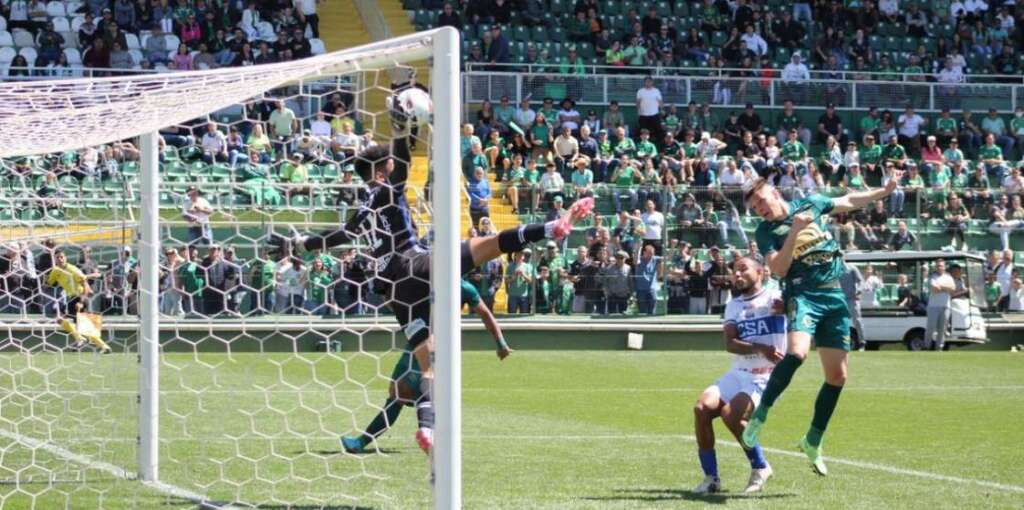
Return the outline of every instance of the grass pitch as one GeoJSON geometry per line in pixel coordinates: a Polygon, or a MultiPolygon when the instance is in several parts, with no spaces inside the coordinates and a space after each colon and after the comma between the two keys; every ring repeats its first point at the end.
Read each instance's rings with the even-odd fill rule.
{"type": "MultiPolygon", "coordinates": [[[[466,508],[780,508],[923,508],[1022,508],[1024,488],[1019,476],[1024,450],[1018,440],[1024,416],[1024,358],[1019,354],[991,352],[907,353],[897,352],[853,353],[851,376],[824,442],[831,476],[819,479],[793,447],[808,425],[816,391],[821,383],[820,366],[813,352],[771,414],[762,438],[776,473],[761,496],[745,497],[739,494],[750,471],[746,459],[723,427],[718,428],[720,471],[728,493],[703,498],[688,491],[701,480],[692,433],[692,406],[699,392],[727,369],[731,359],[723,352],[522,351],[500,364],[491,352],[464,353],[464,499],[466,508]]],[[[341,453],[335,436],[365,426],[384,399],[385,380],[396,354],[274,354],[167,354],[162,367],[161,481],[217,501],[250,503],[269,508],[426,508],[430,503],[425,456],[414,446],[415,411],[406,408],[396,427],[379,441],[380,453],[358,456],[341,453]]],[[[191,508],[189,499],[121,478],[135,469],[135,355],[39,355],[29,358],[5,353],[0,362],[0,508],[191,508]]]]}

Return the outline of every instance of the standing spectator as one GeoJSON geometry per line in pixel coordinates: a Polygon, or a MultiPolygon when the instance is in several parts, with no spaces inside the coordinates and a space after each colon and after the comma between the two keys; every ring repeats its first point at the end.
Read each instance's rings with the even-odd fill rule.
{"type": "Polygon", "coordinates": [[[300,258],[292,257],[288,260],[283,260],[278,265],[275,277],[278,291],[278,301],[277,306],[279,310],[286,314],[301,314],[303,310],[305,287],[304,283],[305,269],[300,258]]]}
{"type": "Polygon", "coordinates": [[[196,247],[192,246],[187,246],[182,249],[182,253],[184,260],[178,266],[177,278],[176,282],[180,293],[182,297],[182,304],[183,310],[186,316],[193,315],[199,312],[196,301],[199,294],[203,289],[205,283],[203,270],[199,262],[198,251],[196,247]]]}
{"type": "Polygon", "coordinates": [[[182,304],[182,295],[180,289],[178,274],[179,266],[183,263],[178,254],[177,250],[173,248],[167,248],[165,251],[165,264],[161,267],[159,284],[160,292],[159,300],[160,312],[162,314],[176,317],[183,315],[182,304]]]}
{"type": "Polygon", "coordinates": [[[624,250],[618,250],[611,263],[605,266],[599,274],[600,282],[607,304],[607,314],[624,314],[628,308],[629,299],[633,292],[632,286],[633,280],[630,276],[631,267],[626,263],[630,255],[624,250]]]}
{"type": "Polygon", "coordinates": [[[513,254],[513,260],[507,267],[505,279],[508,302],[508,313],[513,314],[530,314],[530,307],[531,290],[535,275],[534,266],[525,260],[527,255],[531,255],[533,251],[529,248],[513,254]]]}
{"type": "Polygon", "coordinates": [[[640,220],[644,226],[642,246],[653,246],[655,255],[661,257],[663,252],[662,240],[665,223],[665,218],[663,214],[656,209],[654,200],[647,200],[645,203],[645,212],[641,215],[640,220]]]}
{"type": "Polygon", "coordinates": [[[656,307],[657,295],[663,275],[663,266],[661,257],[655,255],[655,247],[651,245],[645,245],[642,251],[642,255],[633,269],[634,285],[637,301],[638,313],[642,314],[653,315],[656,307]]]}
{"type": "Polygon", "coordinates": [[[1015,276],[1011,282],[1008,297],[1007,311],[1017,313],[1024,312],[1024,283],[1019,276],[1015,276]]]}
{"type": "Polygon", "coordinates": [[[294,3],[295,10],[304,26],[308,25],[313,38],[319,38],[319,17],[317,11],[317,5],[321,0],[295,0],[294,3]]]}
{"type": "Polygon", "coordinates": [[[277,100],[275,109],[270,115],[269,119],[270,131],[269,136],[276,151],[279,158],[286,158],[287,154],[293,134],[299,130],[300,126],[299,122],[293,110],[287,107],[284,100],[277,100]]]}
{"type": "Polygon", "coordinates": [[[305,310],[314,315],[325,316],[329,314],[330,307],[327,301],[328,290],[331,286],[333,282],[333,277],[330,270],[326,267],[322,257],[317,257],[311,260],[309,269],[302,277],[302,283],[306,288],[308,297],[303,303],[305,310]]]}
{"type": "Polygon", "coordinates": [[[205,286],[202,293],[203,299],[203,313],[209,318],[216,317],[225,311],[228,289],[236,275],[233,268],[223,260],[223,253],[220,247],[212,244],[208,249],[208,253],[201,263],[204,276],[205,286]]]}
{"type": "Polygon", "coordinates": [[[870,309],[880,307],[879,293],[884,287],[883,279],[876,273],[870,264],[865,266],[863,275],[865,279],[861,285],[861,307],[870,309]]]}
{"type": "Polygon", "coordinates": [[[209,219],[213,211],[212,207],[208,201],[203,197],[199,189],[195,185],[188,187],[187,194],[188,198],[183,207],[183,217],[189,224],[188,230],[189,238],[189,244],[198,244],[207,245],[213,243],[213,239],[212,230],[209,223],[209,219]]]}
{"type": "Polygon", "coordinates": [[[811,80],[809,70],[806,65],[802,63],[800,54],[797,52],[792,55],[789,63],[782,69],[781,78],[784,86],[783,91],[783,99],[798,102],[803,102],[806,96],[807,83],[811,80]]]}
{"type": "Polygon", "coordinates": [[[915,112],[912,106],[907,106],[904,113],[898,117],[898,123],[899,143],[905,146],[909,146],[912,152],[916,152],[920,149],[921,145],[920,135],[922,127],[927,125],[927,120],[915,112]]]}
{"type": "Polygon", "coordinates": [[[483,168],[476,167],[472,177],[466,185],[467,192],[470,200],[470,214],[471,220],[474,225],[480,222],[482,218],[490,216],[489,203],[491,196],[491,189],[486,175],[483,168]]]}
{"type": "Polygon", "coordinates": [[[837,114],[833,103],[826,104],[826,112],[818,120],[818,128],[817,136],[819,143],[824,143],[830,135],[835,138],[837,142],[841,145],[845,144],[846,140],[841,119],[837,114]]]}
{"type": "Polygon", "coordinates": [[[845,272],[839,277],[839,282],[845,297],[851,324],[851,329],[855,329],[857,333],[857,343],[852,346],[857,349],[862,349],[865,344],[861,310],[862,286],[864,282],[864,278],[858,268],[851,264],[845,263],[845,272]]]}
{"type": "Polygon", "coordinates": [[[508,63],[509,59],[509,41],[502,33],[502,29],[500,24],[496,24],[491,27],[490,36],[491,34],[491,43],[487,50],[487,60],[492,64],[508,63]]]}
{"type": "Polygon", "coordinates": [[[1009,293],[1014,276],[1017,271],[1014,265],[1013,258],[1013,251],[1008,249],[1002,250],[1002,257],[995,267],[993,272],[1000,287],[1002,292],[997,305],[999,311],[1007,311],[1009,303],[1009,293]]]}
{"type": "MultiPolygon", "coordinates": [[[[489,261],[480,266],[475,267],[468,275],[468,279],[476,288],[481,295],[481,299],[488,307],[488,309],[492,309],[497,292],[503,286],[504,270],[500,257],[489,261]]],[[[484,218],[481,221],[488,219],[484,218]]]]}
{"type": "Polygon", "coordinates": [[[949,324],[951,294],[957,289],[954,280],[946,271],[945,261],[939,258],[935,264],[935,270],[928,278],[929,297],[927,307],[927,317],[925,337],[925,342],[931,349],[940,351],[944,349],[946,335],[949,324]]]}
{"type": "Polygon", "coordinates": [[[710,286],[710,291],[708,297],[708,308],[711,313],[720,313],[721,309],[731,298],[731,271],[720,250],[717,246],[712,246],[709,251],[711,259],[704,270],[710,286]]]}
{"type": "Polygon", "coordinates": [[[638,130],[647,129],[649,133],[653,134],[655,140],[660,140],[660,114],[663,103],[662,95],[660,90],[654,86],[654,80],[650,77],[646,77],[642,88],[638,89],[636,95],[636,103],[638,119],[638,130]]]}

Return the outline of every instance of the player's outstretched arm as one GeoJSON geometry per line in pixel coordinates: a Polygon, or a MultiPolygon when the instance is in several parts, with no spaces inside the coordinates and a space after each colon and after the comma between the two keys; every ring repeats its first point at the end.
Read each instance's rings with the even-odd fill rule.
{"type": "Polygon", "coordinates": [[[284,252],[290,255],[296,255],[316,249],[324,250],[348,243],[357,238],[369,220],[370,209],[361,209],[344,225],[338,229],[321,231],[320,233],[303,233],[293,230],[292,234],[287,236],[278,234],[272,234],[269,240],[270,244],[275,247],[277,252],[284,252]]]}
{"type": "Polygon", "coordinates": [[[486,304],[481,301],[476,306],[474,310],[480,317],[486,328],[491,334],[495,341],[497,355],[502,361],[514,351],[508,345],[504,339],[502,331],[493,314],[486,304]]]}
{"type": "Polygon", "coordinates": [[[900,180],[902,176],[902,172],[896,170],[884,187],[866,191],[849,194],[833,199],[833,212],[840,213],[847,212],[863,208],[873,203],[886,197],[898,188],[900,180]]]}

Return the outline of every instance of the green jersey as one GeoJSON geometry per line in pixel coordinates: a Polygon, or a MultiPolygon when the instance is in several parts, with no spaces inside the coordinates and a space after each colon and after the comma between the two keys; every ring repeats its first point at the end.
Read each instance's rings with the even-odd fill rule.
{"type": "Polygon", "coordinates": [[[995,281],[985,284],[985,292],[986,300],[989,306],[994,306],[999,300],[1002,294],[1001,291],[1001,287],[999,283],[995,281]]]}
{"type": "Polygon", "coordinates": [[[998,160],[1002,160],[1003,156],[1001,149],[998,145],[992,144],[994,145],[988,146],[986,145],[981,147],[978,152],[979,156],[979,159],[983,161],[993,159],[998,160]]]}
{"type": "Polygon", "coordinates": [[[863,148],[860,152],[860,160],[862,164],[878,164],[882,156],[882,147],[877,144],[873,144],[872,146],[863,148]]]}
{"type": "Polygon", "coordinates": [[[789,210],[785,218],[779,221],[762,221],[756,229],[755,236],[762,256],[765,257],[782,248],[791,226],[794,215],[805,211],[813,215],[813,221],[799,233],[793,248],[793,261],[783,281],[786,294],[793,295],[806,291],[826,287],[834,284],[845,271],[845,267],[838,244],[830,232],[828,215],[835,205],[831,198],[816,194],[792,201],[788,204],[789,210]]]}
{"type": "Polygon", "coordinates": [[[794,140],[795,141],[789,141],[784,144],[781,150],[782,158],[786,161],[798,161],[807,157],[808,153],[806,146],[802,142],[794,140]]]}
{"type": "Polygon", "coordinates": [[[614,149],[614,153],[618,156],[626,155],[633,156],[637,149],[636,145],[632,139],[628,137],[624,137],[623,139],[619,140],[616,144],[614,149]]]}
{"type": "Polygon", "coordinates": [[[936,166],[931,173],[931,185],[936,188],[945,188],[949,186],[951,178],[951,173],[948,167],[944,165],[936,165],[936,166]]]}
{"type": "Polygon", "coordinates": [[[963,189],[968,187],[968,175],[962,171],[959,173],[953,173],[950,178],[952,187],[955,189],[963,189]]]}
{"type": "Polygon", "coordinates": [[[509,297],[525,297],[529,295],[533,277],[535,277],[535,272],[532,264],[524,262],[520,264],[513,262],[508,267],[506,277],[508,284],[507,292],[509,297]],[[524,275],[521,276],[516,274],[520,269],[524,275]]]}
{"type": "Polygon", "coordinates": [[[942,133],[948,133],[953,134],[957,129],[957,122],[953,117],[945,118],[940,117],[936,122],[936,128],[937,132],[942,133]]]}
{"type": "Polygon", "coordinates": [[[684,143],[683,148],[684,153],[686,158],[696,158],[698,153],[698,144],[690,142],[688,143],[684,143]]]}
{"type": "Polygon", "coordinates": [[[476,307],[481,301],[481,296],[477,289],[469,282],[464,279],[461,282],[461,303],[467,304],[471,310],[476,307]]]}
{"type": "Polygon", "coordinates": [[[950,163],[960,162],[964,160],[963,152],[960,149],[948,148],[943,152],[943,157],[950,163]]]}
{"type": "Polygon", "coordinates": [[[550,127],[546,124],[535,124],[530,127],[530,132],[535,140],[532,142],[537,146],[545,148],[549,146],[550,127]]]}
{"type": "Polygon", "coordinates": [[[642,140],[636,147],[636,156],[639,158],[649,157],[653,157],[657,155],[657,149],[655,145],[648,140],[642,140]]]}
{"type": "Polygon", "coordinates": [[[675,134],[678,130],[679,126],[681,122],[677,115],[669,114],[663,118],[662,122],[663,128],[666,132],[675,134]]]}
{"type": "Polygon", "coordinates": [[[571,181],[574,186],[583,187],[590,186],[593,182],[593,172],[590,170],[585,168],[582,173],[578,169],[574,170],[571,175],[571,181]]]}
{"type": "Polygon", "coordinates": [[[864,117],[860,121],[860,128],[863,133],[869,133],[874,131],[878,129],[881,121],[878,117],[873,117],[869,115],[864,117]]]}
{"type": "Polygon", "coordinates": [[[178,271],[178,277],[185,291],[190,294],[194,294],[202,290],[205,285],[205,281],[202,277],[204,271],[196,262],[189,262],[181,265],[178,271]]]}
{"type": "Polygon", "coordinates": [[[283,181],[290,183],[304,183],[308,181],[308,170],[306,166],[302,164],[284,164],[282,170],[281,177],[283,181]]]}
{"type": "Polygon", "coordinates": [[[265,261],[257,259],[252,262],[252,286],[255,290],[260,291],[265,290],[265,288],[273,288],[275,283],[274,276],[275,262],[270,260],[265,261]]]}
{"type": "Polygon", "coordinates": [[[574,297],[574,285],[570,282],[566,282],[561,284],[557,291],[557,313],[563,315],[570,315],[572,312],[574,297]]]}
{"type": "Polygon", "coordinates": [[[630,186],[634,184],[634,179],[635,169],[631,165],[627,165],[619,168],[618,177],[614,183],[618,186],[630,186]]]}
{"type": "Polygon", "coordinates": [[[1010,123],[1010,130],[1013,135],[1024,135],[1024,117],[1014,117],[1010,123]]]}
{"type": "Polygon", "coordinates": [[[307,277],[307,288],[309,293],[310,299],[319,303],[326,303],[327,290],[333,282],[333,278],[327,269],[319,271],[309,270],[307,277]]]}
{"type": "Polygon", "coordinates": [[[602,159],[608,159],[612,158],[614,154],[613,147],[610,141],[607,140],[598,144],[598,157],[602,159]]]}
{"type": "Polygon", "coordinates": [[[893,159],[898,160],[903,159],[906,155],[905,149],[901,145],[897,143],[897,144],[887,144],[883,150],[883,157],[886,159],[893,159]]]}

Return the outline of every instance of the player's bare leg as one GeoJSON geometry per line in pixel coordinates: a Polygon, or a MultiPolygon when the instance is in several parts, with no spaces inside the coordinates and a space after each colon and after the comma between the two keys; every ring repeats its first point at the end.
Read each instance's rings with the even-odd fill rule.
{"type": "Polygon", "coordinates": [[[698,455],[702,470],[705,476],[701,483],[693,489],[694,494],[719,493],[722,489],[718,474],[716,453],[714,449],[715,439],[713,424],[713,420],[720,415],[722,404],[717,388],[713,387],[702,393],[694,407],[694,427],[698,450],[698,455]]]}
{"type": "Polygon", "coordinates": [[[846,350],[836,348],[820,347],[818,351],[822,363],[825,380],[817,396],[811,425],[807,433],[801,440],[799,444],[800,449],[807,455],[815,472],[823,476],[827,475],[827,469],[823,461],[821,444],[822,438],[836,406],[843,387],[847,379],[848,359],[846,350]]]}
{"type": "Polygon", "coordinates": [[[573,225],[587,217],[593,209],[594,203],[593,198],[588,197],[577,201],[569,208],[569,213],[559,219],[543,224],[533,224],[505,230],[495,235],[468,239],[468,243],[473,265],[477,266],[504,254],[519,251],[528,244],[546,239],[560,240],[570,234],[573,225]]]}
{"type": "Polygon", "coordinates": [[[750,448],[757,444],[760,432],[767,418],[768,413],[771,407],[788,386],[795,372],[805,360],[810,347],[811,337],[807,332],[793,331],[787,335],[787,354],[776,366],[772,372],[760,403],[751,416],[743,433],[741,442],[745,447],[750,448]]]}
{"type": "MultiPolygon", "coordinates": [[[[722,407],[721,414],[722,421],[743,447],[742,435],[747,423],[748,419],[754,408],[752,399],[745,393],[740,393],[722,407]]],[[[761,446],[758,444],[751,448],[744,447],[744,451],[751,465],[751,475],[744,493],[760,492],[764,485],[774,472],[765,459],[761,446]]]]}

